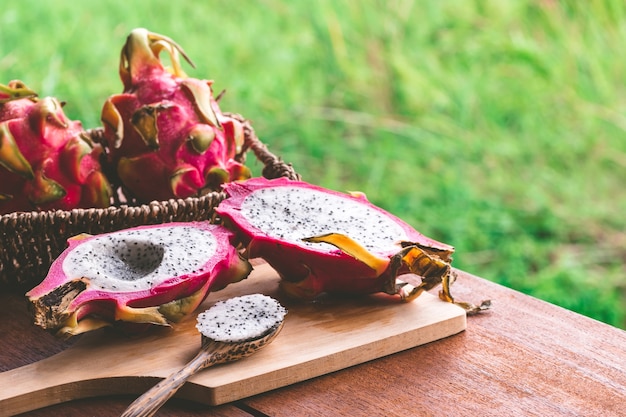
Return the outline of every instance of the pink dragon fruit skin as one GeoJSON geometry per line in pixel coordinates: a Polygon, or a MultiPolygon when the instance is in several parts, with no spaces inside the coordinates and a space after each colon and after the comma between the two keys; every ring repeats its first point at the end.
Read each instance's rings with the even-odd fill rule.
{"type": "Polygon", "coordinates": [[[32,91],[19,81],[13,81],[7,86],[0,86],[0,190],[0,210],[2,214],[20,211],[105,207],[110,204],[111,187],[101,170],[99,159],[103,149],[92,142],[79,121],[72,121],[67,118],[62,109],[62,103],[53,97],[37,98],[34,92],[28,96],[24,91],[32,91]]]}
{"type": "Polygon", "coordinates": [[[449,289],[452,274],[450,264],[453,247],[426,237],[401,220],[367,201],[363,194],[348,195],[299,181],[294,181],[284,178],[269,180],[262,178],[252,179],[225,184],[224,188],[229,197],[220,203],[216,211],[227,227],[235,231],[246,249],[246,255],[250,258],[262,257],[282,276],[281,285],[291,295],[302,298],[313,298],[324,292],[363,294],[379,292],[398,295],[405,301],[413,300],[423,291],[444,284],[439,296],[446,301],[454,302],[449,289]],[[408,273],[419,275],[423,282],[415,287],[400,280],[399,276],[408,273]]]}
{"type": "Polygon", "coordinates": [[[189,197],[204,189],[217,189],[222,182],[250,177],[249,170],[233,158],[241,150],[244,142],[243,127],[240,122],[222,114],[212,92],[212,81],[189,78],[180,67],[179,54],[191,63],[180,46],[167,37],[139,28],[131,32],[122,50],[119,73],[124,86],[124,92],[109,98],[105,103],[102,110],[105,144],[109,152],[109,160],[121,182],[133,196],[142,201],[189,197]],[[172,68],[168,70],[162,64],[158,54],[164,50],[169,53],[172,68]]]}
{"type": "Polygon", "coordinates": [[[36,324],[64,338],[118,322],[166,325],[171,321],[177,321],[195,309],[211,291],[216,291],[245,278],[251,271],[250,265],[231,244],[234,234],[221,226],[202,221],[141,226],[99,235],[80,235],[68,240],[69,247],[53,262],[45,279],[26,294],[34,308],[36,324]]]}

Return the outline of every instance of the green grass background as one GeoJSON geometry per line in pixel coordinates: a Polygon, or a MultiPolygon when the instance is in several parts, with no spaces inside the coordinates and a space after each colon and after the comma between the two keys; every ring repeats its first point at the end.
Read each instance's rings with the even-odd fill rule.
{"type": "MultiPolygon", "coordinates": [[[[197,68],[185,67],[190,76],[215,80],[215,91],[227,90],[221,109],[241,113],[252,121],[261,139],[276,153],[293,164],[306,180],[337,190],[362,190],[377,204],[399,216],[424,233],[457,247],[454,266],[611,324],[626,329],[626,61],[626,5],[620,0],[592,1],[438,1],[393,0],[389,1],[258,1],[178,0],[126,1],[22,0],[4,3],[0,10],[0,83],[19,78],[44,95],[54,95],[67,102],[66,112],[89,127],[99,126],[100,107],[108,95],[122,91],[117,72],[120,50],[130,29],[141,26],[175,39],[195,62],[197,68]]],[[[507,300],[493,300],[503,309],[507,300]]]]}

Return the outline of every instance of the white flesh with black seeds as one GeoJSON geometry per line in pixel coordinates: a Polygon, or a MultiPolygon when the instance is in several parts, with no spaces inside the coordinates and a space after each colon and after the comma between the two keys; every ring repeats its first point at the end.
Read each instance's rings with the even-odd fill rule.
{"type": "Polygon", "coordinates": [[[83,277],[88,278],[92,287],[108,291],[124,292],[129,291],[147,290],[169,279],[182,275],[199,272],[216,251],[217,241],[211,232],[207,230],[177,225],[170,227],[165,226],[151,229],[124,231],[96,237],[77,246],[63,261],[63,270],[68,277],[78,278],[83,277]]]}
{"type": "Polygon", "coordinates": [[[198,315],[196,328],[204,336],[215,341],[230,343],[249,341],[263,337],[282,322],[287,311],[280,303],[271,297],[260,294],[253,294],[233,298],[218,302],[209,309],[198,315]]]}
{"type": "Polygon", "coordinates": [[[256,190],[245,198],[241,207],[241,212],[251,225],[268,235],[297,245],[319,248],[321,244],[330,249],[332,245],[303,242],[302,239],[329,233],[340,233],[348,236],[370,251],[397,251],[399,241],[407,240],[405,230],[392,219],[380,211],[353,199],[306,188],[286,187],[267,188],[256,190]]]}

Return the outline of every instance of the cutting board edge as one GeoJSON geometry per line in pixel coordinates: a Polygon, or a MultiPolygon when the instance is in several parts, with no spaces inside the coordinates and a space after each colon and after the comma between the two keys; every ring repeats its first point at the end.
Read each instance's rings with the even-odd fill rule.
{"type": "Polygon", "coordinates": [[[0,417],[8,417],[75,400],[113,395],[132,395],[143,392],[158,382],[158,378],[134,376],[117,376],[113,377],[100,377],[89,380],[71,381],[62,384],[46,387],[33,391],[6,398],[0,401],[0,417]]]}
{"type": "Polygon", "coordinates": [[[323,367],[319,366],[311,366],[323,358],[316,358],[248,378],[242,389],[241,380],[219,386],[207,386],[188,380],[187,385],[194,385],[193,389],[180,391],[180,398],[194,401],[213,406],[221,405],[253,396],[335,372],[411,349],[462,333],[467,327],[467,317],[464,311],[459,308],[459,313],[445,320],[428,325],[415,332],[420,337],[418,341],[411,341],[410,334],[399,334],[371,343],[369,351],[373,353],[363,356],[355,356],[351,354],[362,349],[359,347],[353,347],[327,355],[322,359],[332,364],[323,367]],[[372,347],[386,344],[393,339],[407,339],[393,348],[385,350],[382,354],[372,347]],[[433,330],[426,333],[426,337],[422,333],[426,330],[433,330]],[[263,384],[255,384],[259,380],[263,380],[263,384]],[[256,385],[263,388],[255,389],[256,385]],[[303,377],[302,370],[306,371],[303,377]],[[234,394],[239,391],[239,396],[234,394]]]}

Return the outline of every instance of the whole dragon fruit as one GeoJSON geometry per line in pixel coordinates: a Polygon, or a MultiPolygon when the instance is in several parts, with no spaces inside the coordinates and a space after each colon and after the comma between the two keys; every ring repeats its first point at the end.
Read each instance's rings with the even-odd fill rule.
{"type": "Polygon", "coordinates": [[[251,270],[250,264],[242,258],[231,244],[234,234],[221,226],[203,222],[181,222],[137,227],[94,236],[80,235],[69,240],[69,246],[53,263],[44,281],[26,294],[33,306],[36,324],[63,337],[68,337],[118,322],[166,325],[171,321],[175,322],[194,310],[210,293],[245,278],[251,270]]]}
{"type": "MultiPolygon", "coordinates": [[[[224,187],[229,197],[220,203],[216,210],[226,226],[234,230],[245,247],[249,258],[263,257],[282,276],[281,285],[288,294],[302,298],[313,298],[324,292],[355,293],[368,293],[383,292],[399,296],[402,300],[411,301],[423,292],[442,284],[440,298],[446,301],[455,302],[450,292],[450,285],[453,279],[450,263],[454,248],[426,237],[398,218],[368,202],[362,194],[343,194],[303,182],[281,178],[273,180],[254,178],[250,180],[225,184],[224,187]],[[410,272],[421,277],[421,284],[413,286],[397,277],[410,272]]],[[[469,312],[475,312],[486,307],[457,302],[469,312]]]]}
{"type": "Polygon", "coordinates": [[[62,109],[63,104],[53,97],[38,98],[35,92],[29,89],[20,81],[13,81],[6,85],[0,85],[0,214],[21,211],[105,207],[110,204],[111,188],[107,179],[101,170],[99,159],[103,147],[93,143],[79,121],[72,121],[67,118],[62,109]]]}
{"type": "Polygon", "coordinates": [[[131,32],[121,52],[119,74],[124,86],[124,93],[111,96],[104,104],[101,116],[104,127],[103,141],[109,153],[109,160],[121,182],[134,197],[142,201],[189,197],[204,189],[218,189],[221,183],[250,177],[249,169],[234,159],[235,155],[241,151],[244,140],[243,125],[237,120],[222,114],[212,92],[212,81],[189,78],[181,68],[179,54],[193,65],[180,46],[167,37],[139,28],[131,32]],[[163,49],[168,53],[172,65],[170,69],[165,68],[159,57],[163,49]]]}

